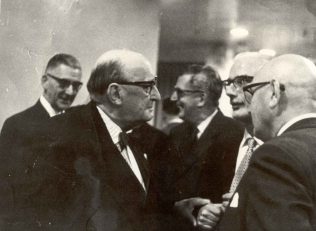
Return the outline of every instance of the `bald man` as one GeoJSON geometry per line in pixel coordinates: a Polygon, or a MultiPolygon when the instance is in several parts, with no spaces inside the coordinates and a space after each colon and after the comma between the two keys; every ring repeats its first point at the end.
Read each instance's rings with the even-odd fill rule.
{"type": "Polygon", "coordinates": [[[251,103],[250,109],[254,126],[254,135],[266,142],[256,150],[252,158],[248,169],[233,196],[219,227],[220,231],[243,230],[278,230],[316,230],[316,157],[315,153],[316,147],[316,67],[311,61],[301,56],[289,54],[275,58],[264,66],[255,76],[253,83],[249,84],[243,88],[246,100],[251,103]]]}
{"type": "Polygon", "coordinates": [[[235,57],[233,65],[230,71],[229,78],[223,82],[224,88],[228,97],[229,97],[232,108],[232,115],[234,119],[242,123],[245,128],[239,147],[238,152],[231,156],[233,165],[229,166],[235,174],[234,181],[231,185],[229,192],[223,196],[224,198],[224,205],[220,204],[209,204],[201,208],[197,218],[200,229],[207,230],[212,230],[216,225],[225,210],[224,209],[233,193],[241,178],[237,179],[237,172],[240,166],[242,169],[241,163],[245,157],[248,149],[249,149],[248,141],[253,138],[256,142],[255,149],[261,145],[262,141],[253,136],[253,127],[251,117],[248,106],[245,100],[242,88],[253,80],[254,76],[272,57],[267,55],[261,54],[258,52],[244,52],[239,54],[235,57]]]}

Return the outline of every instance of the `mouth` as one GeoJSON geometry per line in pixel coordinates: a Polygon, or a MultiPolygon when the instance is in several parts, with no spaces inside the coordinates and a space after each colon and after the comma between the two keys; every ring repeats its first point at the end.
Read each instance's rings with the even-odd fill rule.
{"type": "Polygon", "coordinates": [[[232,109],[234,110],[234,111],[239,109],[239,108],[244,106],[244,103],[236,102],[231,102],[232,109]]]}
{"type": "Polygon", "coordinates": [[[70,97],[60,97],[60,101],[64,104],[71,104],[73,101],[74,100],[70,97]]]}

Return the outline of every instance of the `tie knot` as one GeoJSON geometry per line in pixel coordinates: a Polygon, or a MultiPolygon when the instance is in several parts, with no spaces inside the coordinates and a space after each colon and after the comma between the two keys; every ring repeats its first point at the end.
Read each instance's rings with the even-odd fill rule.
{"type": "Polygon", "coordinates": [[[255,139],[251,137],[252,138],[248,138],[247,140],[247,144],[249,149],[253,149],[256,145],[256,143],[255,139]]]}
{"type": "Polygon", "coordinates": [[[128,144],[128,137],[126,133],[125,132],[121,132],[119,135],[119,144],[121,148],[121,150],[125,149],[128,144]]]}

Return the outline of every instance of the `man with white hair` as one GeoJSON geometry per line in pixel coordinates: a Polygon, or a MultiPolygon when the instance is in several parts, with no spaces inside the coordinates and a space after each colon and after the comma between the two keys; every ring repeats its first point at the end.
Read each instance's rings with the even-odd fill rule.
{"type": "MultiPolygon", "coordinates": [[[[48,146],[48,150],[39,148],[41,152],[32,169],[33,179],[39,178],[40,183],[34,189],[32,194],[28,196],[30,211],[35,211],[32,218],[14,230],[31,230],[32,222],[36,225],[40,224],[42,230],[64,230],[129,231],[148,230],[144,223],[147,212],[146,208],[149,190],[150,175],[146,155],[132,145],[126,132],[143,123],[152,119],[154,115],[154,103],[160,99],[160,94],[156,86],[156,77],[153,73],[149,61],[141,54],[127,50],[111,50],[102,55],[98,60],[90,76],[87,86],[92,101],[86,105],[75,107],[64,114],[56,117],[49,121],[49,126],[53,128],[48,146]]],[[[12,226],[5,230],[12,230],[12,226]]]]}
{"type": "Polygon", "coordinates": [[[224,216],[221,221],[219,230],[279,230],[316,230],[316,200],[315,196],[316,190],[316,157],[315,153],[316,147],[316,67],[311,61],[299,55],[287,54],[275,58],[264,66],[255,76],[254,81],[243,88],[246,100],[251,103],[251,112],[255,136],[266,142],[256,150],[251,160],[249,167],[232,198],[224,216]]]}
{"type": "Polygon", "coordinates": [[[201,229],[210,230],[214,229],[224,212],[228,202],[247,168],[248,154],[251,158],[252,151],[261,145],[262,141],[253,136],[253,127],[250,112],[244,97],[243,89],[242,88],[253,80],[254,76],[272,57],[258,52],[244,52],[239,54],[235,57],[233,65],[230,71],[229,78],[223,82],[224,88],[228,97],[230,98],[230,103],[232,107],[232,115],[234,119],[242,123],[245,128],[244,133],[241,139],[239,147],[231,158],[233,165],[229,166],[231,169],[233,175],[229,190],[223,197],[224,201],[223,204],[213,204],[211,203],[201,208],[198,217],[198,224],[201,229]],[[250,147],[250,142],[254,140],[253,147],[250,147]]]}

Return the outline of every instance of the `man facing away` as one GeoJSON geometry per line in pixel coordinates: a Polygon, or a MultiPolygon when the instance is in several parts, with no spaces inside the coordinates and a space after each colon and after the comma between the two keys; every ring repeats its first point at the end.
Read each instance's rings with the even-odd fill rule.
{"type": "Polygon", "coordinates": [[[316,83],[316,67],[311,61],[299,55],[287,54],[275,58],[264,66],[255,76],[253,83],[249,84],[243,88],[246,100],[252,103],[250,107],[255,136],[266,142],[256,150],[245,174],[233,196],[228,208],[219,225],[219,230],[311,230],[316,230],[316,202],[315,198],[316,186],[315,181],[316,157],[315,153],[316,147],[316,95],[315,91],[316,83]]]}
{"type": "Polygon", "coordinates": [[[176,100],[180,110],[179,117],[184,120],[184,123],[176,127],[171,131],[170,136],[178,149],[181,161],[174,167],[178,169],[178,177],[175,183],[176,192],[175,205],[175,209],[180,217],[188,222],[175,222],[176,229],[183,230],[192,230],[196,224],[195,212],[203,205],[207,204],[210,200],[217,203],[221,201],[222,194],[228,191],[231,180],[234,174],[234,170],[235,158],[242,135],[242,128],[237,122],[230,118],[224,116],[218,108],[218,101],[222,91],[222,83],[219,76],[215,70],[208,66],[203,67],[196,65],[192,65],[190,70],[179,77],[176,84],[171,99],[176,100]]]}
{"type": "Polygon", "coordinates": [[[242,88],[253,80],[254,76],[272,57],[255,52],[246,52],[238,54],[235,58],[230,72],[229,78],[223,82],[224,88],[228,97],[229,97],[232,108],[232,115],[234,119],[242,123],[245,128],[243,136],[239,146],[237,158],[236,157],[235,175],[232,181],[229,191],[223,195],[223,204],[215,204],[211,203],[200,209],[197,219],[199,228],[203,230],[213,230],[216,226],[220,218],[223,214],[229,200],[243,175],[242,168],[246,172],[247,164],[245,163],[247,156],[247,152],[251,155],[252,154],[247,151],[251,149],[249,147],[250,139],[255,141],[252,151],[261,145],[262,141],[253,136],[253,128],[250,111],[245,100],[242,88]]]}

